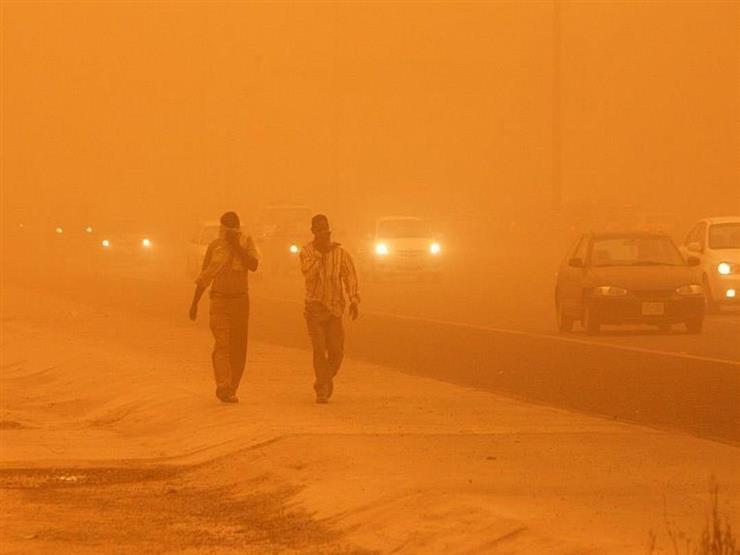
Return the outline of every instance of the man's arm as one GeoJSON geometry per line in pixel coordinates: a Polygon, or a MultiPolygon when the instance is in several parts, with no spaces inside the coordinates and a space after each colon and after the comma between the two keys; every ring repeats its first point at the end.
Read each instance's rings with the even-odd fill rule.
{"type": "Polygon", "coordinates": [[[259,263],[259,259],[260,257],[259,252],[251,236],[240,236],[238,251],[243,262],[247,269],[253,272],[257,270],[259,263]]]}
{"type": "Polygon", "coordinates": [[[197,318],[198,308],[198,304],[206,288],[200,285],[196,285],[196,287],[191,305],[189,312],[189,316],[191,320],[195,321],[197,318]]]}
{"type": "Polygon", "coordinates": [[[191,320],[197,319],[197,310],[198,304],[205,290],[212,282],[215,276],[224,266],[228,262],[228,257],[223,246],[219,245],[210,245],[208,249],[205,257],[202,271],[196,280],[196,287],[190,309],[189,316],[191,320]]]}
{"type": "Polygon", "coordinates": [[[301,269],[304,277],[309,278],[317,275],[319,271],[323,255],[311,244],[304,246],[300,253],[301,269]]]}
{"type": "Polygon", "coordinates": [[[341,260],[340,275],[344,283],[345,289],[350,301],[350,316],[354,321],[359,315],[359,311],[358,306],[360,302],[359,289],[359,283],[355,267],[351,256],[347,252],[343,250],[341,260]]]}

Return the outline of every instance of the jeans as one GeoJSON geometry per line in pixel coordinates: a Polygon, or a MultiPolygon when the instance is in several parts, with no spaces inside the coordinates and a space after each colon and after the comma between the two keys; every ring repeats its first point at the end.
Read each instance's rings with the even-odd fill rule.
{"type": "Polygon", "coordinates": [[[210,326],[214,339],[214,345],[212,356],[214,375],[217,387],[226,394],[234,394],[238,388],[244,371],[246,362],[249,312],[249,296],[228,297],[219,295],[212,295],[210,306],[210,326]]]}
{"type": "Polygon", "coordinates": [[[318,397],[330,397],[333,391],[333,380],[340,368],[343,359],[344,333],[342,318],[334,315],[322,303],[307,303],[305,312],[306,321],[313,348],[313,364],[315,375],[314,388],[318,397]]]}

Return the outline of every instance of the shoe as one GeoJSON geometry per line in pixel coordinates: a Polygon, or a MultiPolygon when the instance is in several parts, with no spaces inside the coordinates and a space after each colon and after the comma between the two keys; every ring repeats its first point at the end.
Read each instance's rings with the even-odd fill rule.
{"type": "Polygon", "coordinates": [[[333,380],[332,380],[328,382],[327,399],[331,398],[334,389],[333,380]]]}
{"type": "Polygon", "coordinates": [[[240,403],[238,398],[235,394],[231,394],[223,398],[221,398],[222,402],[227,403],[240,403]]]}
{"type": "Polygon", "coordinates": [[[328,397],[322,396],[317,396],[316,399],[316,403],[319,404],[327,404],[328,402],[328,397]]]}
{"type": "Polygon", "coordinates": [[[224,401],[230,394],[229,390],[225,387],[219,385],[216,389],[215,395],[219,400],[224,401]]]}

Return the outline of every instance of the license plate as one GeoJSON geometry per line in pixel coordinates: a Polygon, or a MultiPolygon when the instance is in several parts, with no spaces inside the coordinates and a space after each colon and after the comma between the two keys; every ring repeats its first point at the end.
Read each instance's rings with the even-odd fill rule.
{"type": "Polygon", "coordinates": [[[664,315],[664,303],[644,302],[642,305],[642,315],[647,316],[664,315]]]}

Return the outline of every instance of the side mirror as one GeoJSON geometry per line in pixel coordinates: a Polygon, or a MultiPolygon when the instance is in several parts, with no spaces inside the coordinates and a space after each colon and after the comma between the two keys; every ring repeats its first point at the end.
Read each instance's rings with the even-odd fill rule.
{"type": "Polygon", "coordinates": [[[583,260],[580,258],[571,258],[569,261],[569,266],[576,268],[583,268],[584,266],[583,260]]]}
{"type": "Polygon", "coordinates": [[[693,267],[699,266],[701,264],[701,260],[697,257],[693,256],[689,256],[688,258],[687,256],[687,265],[693,267]]]}
{"type": "Polygon", "coordinates": [[[698,242],[690,242],[687,247],[688,251],[693,252],[701,253],[702,252],[702,248],[700,243],[698,242]]]}

